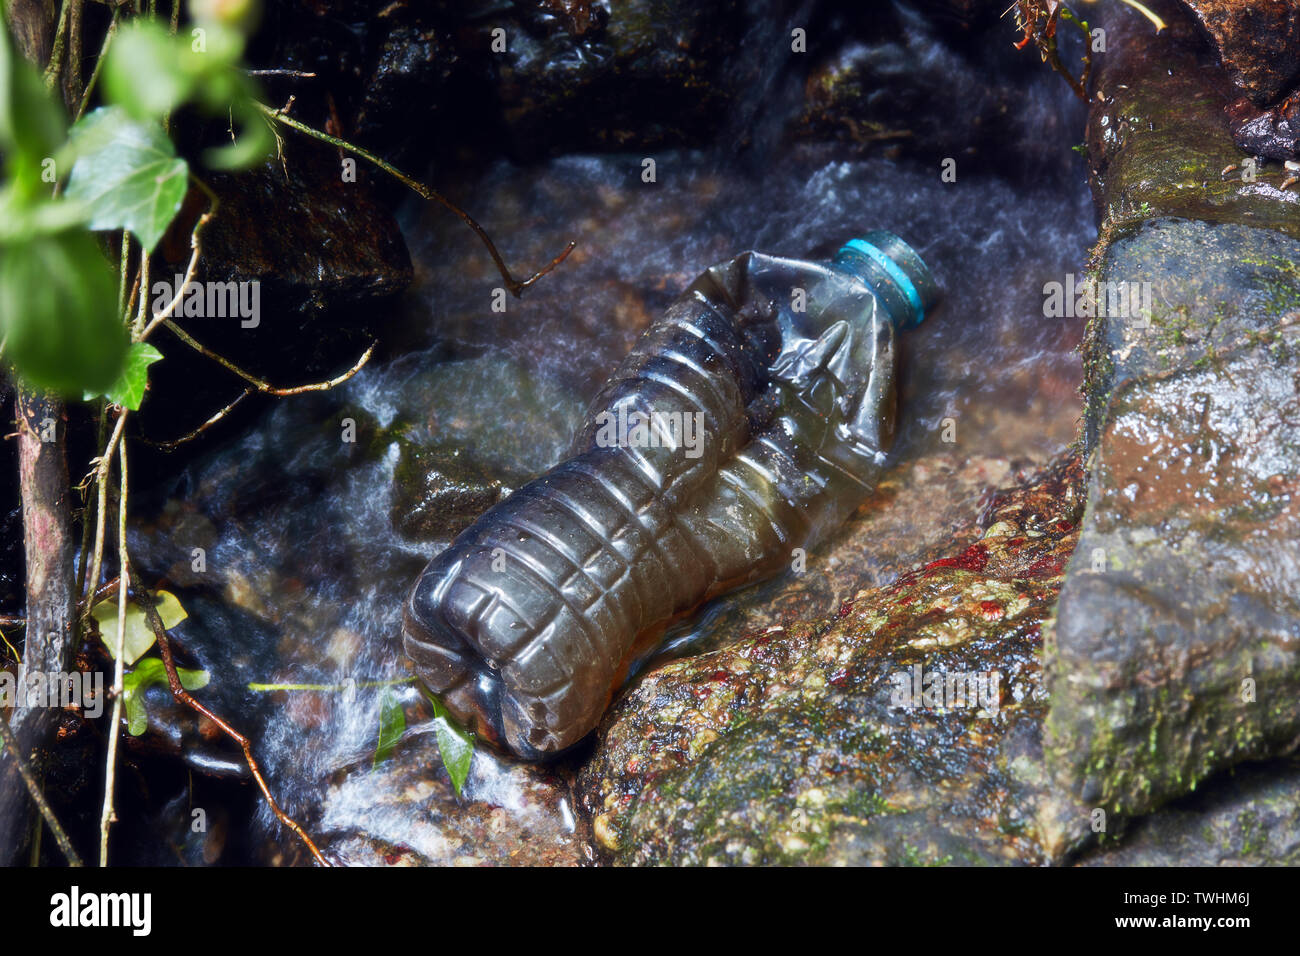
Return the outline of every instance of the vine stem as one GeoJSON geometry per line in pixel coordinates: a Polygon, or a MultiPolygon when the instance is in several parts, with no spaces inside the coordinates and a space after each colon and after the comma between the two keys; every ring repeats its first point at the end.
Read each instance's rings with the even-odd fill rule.
{"type": "MultiPolygon", "coordinates": [[[[95,476],[98,486],[95,541],[87,587],[91,592],[97,589],[102,563],[105,529],[105,517],[107,497],[107,486],[113,453],[121,440],[127,415],[125,409],[119,416],[103,453],[100,457],[96,469],[95,476]]],[[[87,599],[82,610],[82,625],[90,615],[91,600],[87,599]]]]}
{"type": "Polygon", "coordinates": [[[124,5],[114,6],[113,14],[102,45],[91,74],[83,93],[77,110],[73,119],[74,123],[83,116],[87,108],[101,71],[102,66],[112,40],[118,28],[120,13],[124,5]]]}
{"type": "MultiPolygon", "coordinates": [[[[99,865],[107,867],[109,831],[115,816],[113,808],[116,763],[124,689],[125,628],[128,592],[128,587],[118,586],[118,629],[116,638],[113,701],[110,722],[103,809],[101,814],[100,831],[99,865]]],[[[118,534],[119,580],[123,580],[128,562],[126,535],[126,524],[128,485],[128,475],[126,443],[122,441],[118,443],[120,482],[120,497],[118,505],[118,534]]],[[[118,422],[123,424],[128,414],[124,411],[118,422]]]]}
{"type": "MultiPolygon", "coordinates": [[[[163,660],[169,685],[174,698],[208,719],[241,747],[248,767],[268,806],[279,821],[297,835],[309,850],[318,864],[326,867],[333,866],[322,854],[305,830],[282,810],[274,798],[253,754],[250,740],[191,695],[182,686],[177,672],[170,640],[152,595],[135,580],[137,601],[144,610],[148,624],[153,631],[163,660]]],[[[124,576],[128,573],[124,567],[124,576]]]]}
{"type": "Polygon", "coordinates": [[[70,866],[75,867],[83,866],[82,861],[74,849],[66,832],[61,825],[41,790],[6,719],[0,714],[0,736],[14,759],[20,775],[33,801],[39,810],[70,866]]]}
{"type": "Polygon", "coordinates": [[[299,132],[355,154],[392,176],[425,199],[438,202],[462,220],[481,240],[510,292],[517,297],[564,261],[576,246],[576,241],[570,241],[564,249],[540,270],[522,281],[514,277],[485,229],[467,213],[436,190],[421,183],[374,154],[343,139],[318,130],[287,115],[286,108],[274,109],[259,102],[254,105],[267,117],[299,132]]]}

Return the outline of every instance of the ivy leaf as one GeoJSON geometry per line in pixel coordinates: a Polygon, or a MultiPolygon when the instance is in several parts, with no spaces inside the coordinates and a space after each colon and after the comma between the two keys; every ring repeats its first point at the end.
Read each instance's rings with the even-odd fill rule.
{"type": "Polygon", "coordinates": [[[99,108],[74,125],[69,138],[75,158],[66,194],[70,200],[80,201],[88,208],[91,230],[129,229],[151,253],[179,210],[188,188],[188,164],[176,156],[172,142],[155,123],[133,120],[122,107],[99,108]]]}
{"type": "Polygon", "coordinates": [[[380,708],[378,741],[373,763],[375,767],[389,757],[406,728],[405,714],[400,700],[390,687],[385,689],[381,698],[380,708]]]}
{"type": "Polygon", "coordinates": [[[174,38],[160,25],[151,21],[139,20],[120,31],[110,47],[103,70],[103,82],[108,99],[122,106],[137,119],[158,119],[186,101],[194,90],[199,74],[199,64],[192,61],[188,49],[179,38],[174,38]]]}
{"type": "MultiPolygon", "coordinates": [[[[149,649],[155,641],[155,634],[149,626],[145,611],[135,601],[129,601],[126,611],[124,651],[124,663],[129,666],[136,663],[149,649]]],[[[92,609],[92,615],[98,624],[101,637],[111,656],[115,658],[118,632],[118,604],[115,596],[99,602],[92,609]]],[[[165,629],[171,629],[189,616],[176,597],[168,591],[156,591],[157,610],[165,629]]]]}
{"type": "Polygon", "coordinates": [[[470,771],[474,749],[473,737],[456,724],[448,711],[438,698],[422,686],[421,689],[432,706],[434,715],[436,736],[442,761],[448,773],[455,792],[459,796],[470,771]]]}
{"type": "MultiPolygon", "coordinates": [[[[119,378],[104,394],[110,402],[134,411],[140,408],[147,382],[149,366],[163,358],[162,353],[149,343],[137,342],[131,345],[128,351],[125,365],[119,378]]],[[[94,393],[86,393],[84,397],[88,402],[98,396],[94,393]]]]}
{"type": "MultiPolygon", "coordinates": [[[[165,663],[160,658],[145,658],[123,677],[123,701],[128,723],[128,732],[133,736],[140,736],[147,730],[148,721],[143,699],[143,691],[153,684],[167,684],[165,663]]],[[[211,678],[206,670],[196,670],[177,667],[177,675],[183,689],[193,691],[206,686],[211,678]]]]}
{"type": "Polygon", "coordinates": [[[0,243],[0,334],[5,338],[5,357],[15,365],[21,377],[34,386],[79,397],[85,390],[106,390],[121,372],[128,342],[124,327],[116,313],[117,281],[89,233],[76,228],[0,243]]]}
{"type": "Polygon", "coordinates": [[[63,112],[46,91],[40,76],[33,66],[16,53],[0,16],[0,153],[4,153],[9,177],[23,197],[29,199],[50,189],[40,179],[41,165],[46,159],[53,156],[65,137],[66,121],[63,112]]]}

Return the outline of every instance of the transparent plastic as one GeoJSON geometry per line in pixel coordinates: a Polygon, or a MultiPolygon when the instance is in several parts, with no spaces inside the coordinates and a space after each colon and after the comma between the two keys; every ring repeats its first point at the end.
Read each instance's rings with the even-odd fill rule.
{"type": "Polygon", "coordinates": [[[421,573],[406,608],[404,643],[420,677],[453,713],[483,736],[529,760],[544,759],[571,747],[595,727],[633,659],[660,637],[668,623],[714,596],[790,568],[797,549],[814,549],[873,491],[892,440],[895,421],[896,340],[900,330],[919,323],[938,295],[929,270],[913,250],[891,233],[875,232],[846,244],[831,262],[809,262],[748,252],[708,269],[646,330],[595,398],[569,457],[483,514],[421,573]]]}

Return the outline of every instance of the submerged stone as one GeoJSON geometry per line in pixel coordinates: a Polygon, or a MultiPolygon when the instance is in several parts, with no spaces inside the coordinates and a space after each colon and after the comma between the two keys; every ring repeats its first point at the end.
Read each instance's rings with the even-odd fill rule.
{"type": "Polygon", "coordinates": [[[597,752],[580,773],[579,794],[592,819],[597,852],[611,862],[633,864],[1042,862],[1032,825],[1032,808],[1042,782],[1038,740],[1046,704],[1038,658],[1040,631],[1075,539],[1080,473],[1077,459],[1067,458],[1033,482],[993,498],[980,521],[985,536],[955,553],[916,568],[887,587],[863,590],[824,620],[771,628],[709,653],[665,665],[648,672],[613,709],[598,734],[597,752]]]}

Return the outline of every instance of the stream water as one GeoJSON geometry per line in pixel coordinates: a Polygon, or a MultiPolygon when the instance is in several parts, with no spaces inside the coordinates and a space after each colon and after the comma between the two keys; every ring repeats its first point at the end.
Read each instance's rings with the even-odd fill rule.
{"type": "MultiPolygon", "coordinates": [[[[423,523],[410,520],[417,492],[395,490],[405,456],[430,455],[464,487],[481,480],[506,491],[557,459],[598,383],[654,315],[706,266],[747,249],[804,257],[830,254],[846,239],[872,229],[892,229],[916,247],[939,277],[945,300],[905,342],[895,472],[937,455],[1042,462],[1073,439],[1080,410],[1079,319],[1043,318],[1043,284],[1080,271],[1095,229],[1081,158],[1073,185],[1043,182],[1031,169],[1007,177],[958,171],[957,182],[942,182],[938,165],[851,157],[836,145],[777,146],[764,161],[682,151],[655,153],[656,183],[644,183],[642,155],[569,156],[522,169],[501,161],[461,184],[462,200],[497,238],[505,258],[520,270],[547,261],[571,239],[579,243],[568,261],[500,313],[492,308],[499,277],[474,237],[440,208],[409,206],[403,222],[418,280],[393,321],[400,357],[372,365],[337,391],[281,401],[237,441],[202,455],[151,504],[143,503],[132,543],[141,565],[176,591],[191,615],[176,633],[193,660],[213,674],[203,699],[240,719],[280,800],[343,861],[581,861],[564,771],[534,771],[478,751],[463,797],[450,793],[413,685],[371,686],[408,677],[400,649],[401,604],[419,568],[475,514],[473,504],[423,523]],[[406,704],[410,726],[392,758],[374,768],[381,696],[392,692],[406,704]],[[249,683],[337,684],[340,690],[256,692],[249,683]],[[205,570],[193,570],[193,548],[204,548],[205,570]]],[[[299,847],[262,806],[252,823],[256,859],[301,861],[299,847]]],[[[198,741],[184,745],[192,767],[231,765],[227,747],[198,741]]],[[[679,653],[689,652],[690,627],[677,633],[679,653]]],[[[1060,109],[1073,109],[1062,83],[1060,109]]]]}

